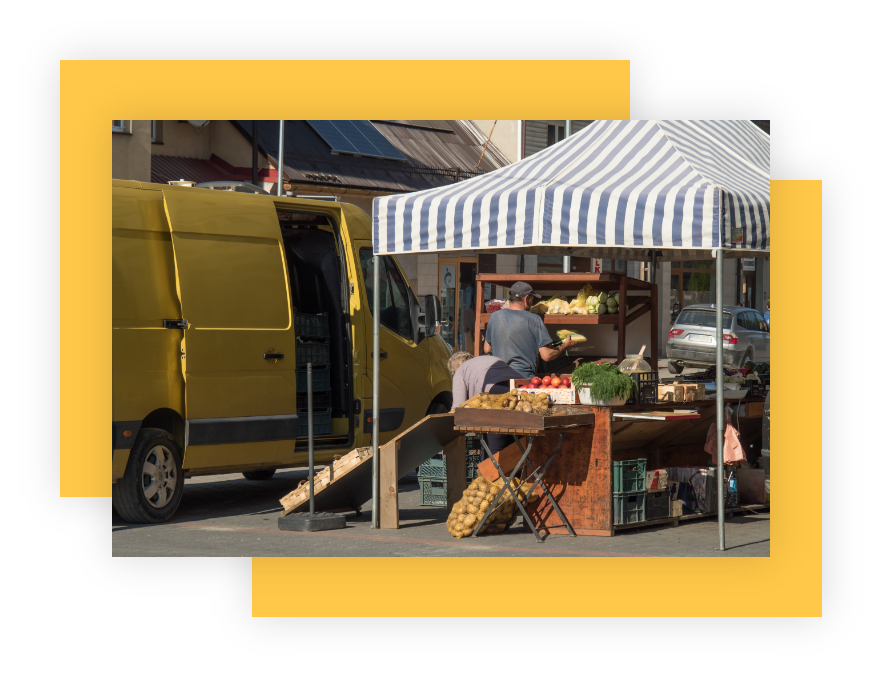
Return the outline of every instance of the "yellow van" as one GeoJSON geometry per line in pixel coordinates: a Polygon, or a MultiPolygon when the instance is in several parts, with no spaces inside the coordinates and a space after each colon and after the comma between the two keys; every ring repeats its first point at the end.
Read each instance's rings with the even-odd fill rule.
{"type": "MultiPolygon", "coordinates": [[[[313,362],[316,463],[331,461],[333,456],[371,443],[373,263],[370,216],[353,205],[259,194],[113,180],[113,490],[113,506],[123,519],[140,524],[168,520],[179,506],[186,476],[239,472],[254,480],[271,478],[276,469],[306,465],[306,363],[313,362]]],[[[438,334],[440,307],[437,297],[428,297],[425,313],[393,257],[381,257],[381,444],[429,414],[450,410],[453,386],[445,364],[451,351],[438,334]]]]}

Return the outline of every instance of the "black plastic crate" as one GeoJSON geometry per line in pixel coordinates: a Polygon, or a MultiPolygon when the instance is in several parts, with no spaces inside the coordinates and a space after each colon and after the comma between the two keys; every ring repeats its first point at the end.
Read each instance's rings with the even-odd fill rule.
{"type": "MultiPolygon", "coordinates": [[[[331,417],[332,411],[330,407],[323,411],[317,411],[314,407],[313,412],[313,435],[331,434],[332,430],[331,417]]],[[[298,409],[298,436],[303,437],[308,437],[308,412],[306,408],[298,409]]]]}
{"type": "Polygon", "coordinates": [[[308,314],[295,312],[295,336],[304,339],[329,339],[329,330],[328,317],[327,313],[321,314],[308,314]]]}
{"type": "Polygon", "coordinates": [[[647,492],[646,505],[646,520],[650,520],[669,517],[671,512],[670,508],[671,494],[668,490],[653,492],[647,492]]]}
{"type": "MultiPolygon", "coordinates": [[[[418,471],[418,479],[438,479],[446,481],[447,477],[446,459],[441,454],[437,454],[419,466],[418,471]]],[[[466,453],[466,477],[469,482],[477,477],[477,467],[481,459],[480,451],[476,452],[467,448],[466,453]]]]}
{"type": "Polygon", "coordinates": [[[748,397],[764,397],[768,394],[770,387],[768,383],[748,381],[749,386],[748,391],[748,397]]]}
{"type": "MultiPolygon", "coordinates": [[[[331,389],[331,384],[330,365],[318,367],[313,366],[312,375],[312,388],[314,393],[323,391],[327,391],[331,389]]],[[[306,367],[298,367],[296,372],[297,388],[297,393],[307,393],[307,371],[306,367]]],[[[299,360],[299,347],[298,345],[298,362],[299,360]]]]}
{"type": "Polygon", "coordinates": [[[298,341],[296,344],[296,363],[298,367],[306,367],[307,364],[312,363],[313,367],[320,367],[328,365],[330,361],[329,352],[329,344],[318,342],[302,342],[298,341]]]}
{"type": "Polygon", "coordinates": [[[658,372],[649,372],[647,373],[632,373],[631,378],[636,382],[636,394],[629,399],[625,404],[639,404],[641,405],[657,403],[658,394],[659,378],[658,372]]]}

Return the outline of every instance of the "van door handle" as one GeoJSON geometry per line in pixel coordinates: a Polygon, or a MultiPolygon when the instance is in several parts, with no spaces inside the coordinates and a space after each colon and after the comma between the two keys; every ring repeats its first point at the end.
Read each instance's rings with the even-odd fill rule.
{"type": "Polygon", "coordinates": [[[173,329],[171,328],[180,329],[188,329],[188,323],[186,319],[182,319],[180,320],[163,320],[163,328],[173,329]]]}
{"type": "Polygon", "coordinates": [[[284,353],[264,353],[264,359],[268,360],[283,359],[284,357],[284,353]]]}
{"type": "MultiPolygon", "coordinates": [[[[380,357],[381,359],[386,358],[388,357],[388,353],[384,351],[381,351],[380,353],[380,357]]],[[[371,356],[373,359],[374,354],[372,352],[371,356]]]]}

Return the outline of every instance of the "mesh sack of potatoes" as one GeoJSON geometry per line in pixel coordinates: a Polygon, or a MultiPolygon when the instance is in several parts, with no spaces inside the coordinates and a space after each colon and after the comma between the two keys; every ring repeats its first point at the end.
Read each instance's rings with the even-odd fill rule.
{"type": "MultiPolygon", "coordinates": [[[[453,507],[447,521],[447,527],[450,534],[457,538],[467,537],[471,535],[489,509],[494,499],[503,489],[503,481],[501,477],[492,483],[481,477],[477,477],[468,487],[461,498],[453,507]]],[[[501,533],[514,522],[516,506],[509,491],[505,489],[503,495],[482,527],[479,534],[501,533]]],[[[531,486],[513,477],[511,483],[522,502],[531,486]]],[[[539,497],[531,494],[529,502],[534,502],[539,497]]]]}

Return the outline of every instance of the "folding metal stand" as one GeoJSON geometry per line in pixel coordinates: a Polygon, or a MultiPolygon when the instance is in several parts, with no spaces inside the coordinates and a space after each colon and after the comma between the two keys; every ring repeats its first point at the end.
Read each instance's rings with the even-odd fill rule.
{"type": "Polygon", "coordinates": [[[528,515],[525,508],[525,504],[529,499],[537,485],[541,486],[551,505],[566,527],[570,535],[575,537],[576,533],[541,479],[561,448],[564,432],[559,432],[558,442],[555,448],[537,472],[528,457],[532,447],[534,436],[528,434],[526,450],[521,444],[520,438],[516,435],[515,441],[522,454],[521,458],[510,475],[506,477],[499,464],[489,449],[483,436],[480,441],[503,481],[503,486],[474,530],[471,537],[477,537],[482,527],[507,489],[510,493],[524,519],[525,523],[529,525],[538,542],[544,542],[544,537],[540,536],[533,522],[528,515]],[[511,480],[521,469],[525,462],[530,472],[526,482],[535,476],[535,480],[525,496],[524,503],[518,498],[517,492],[511,484],[511,480]]]}

